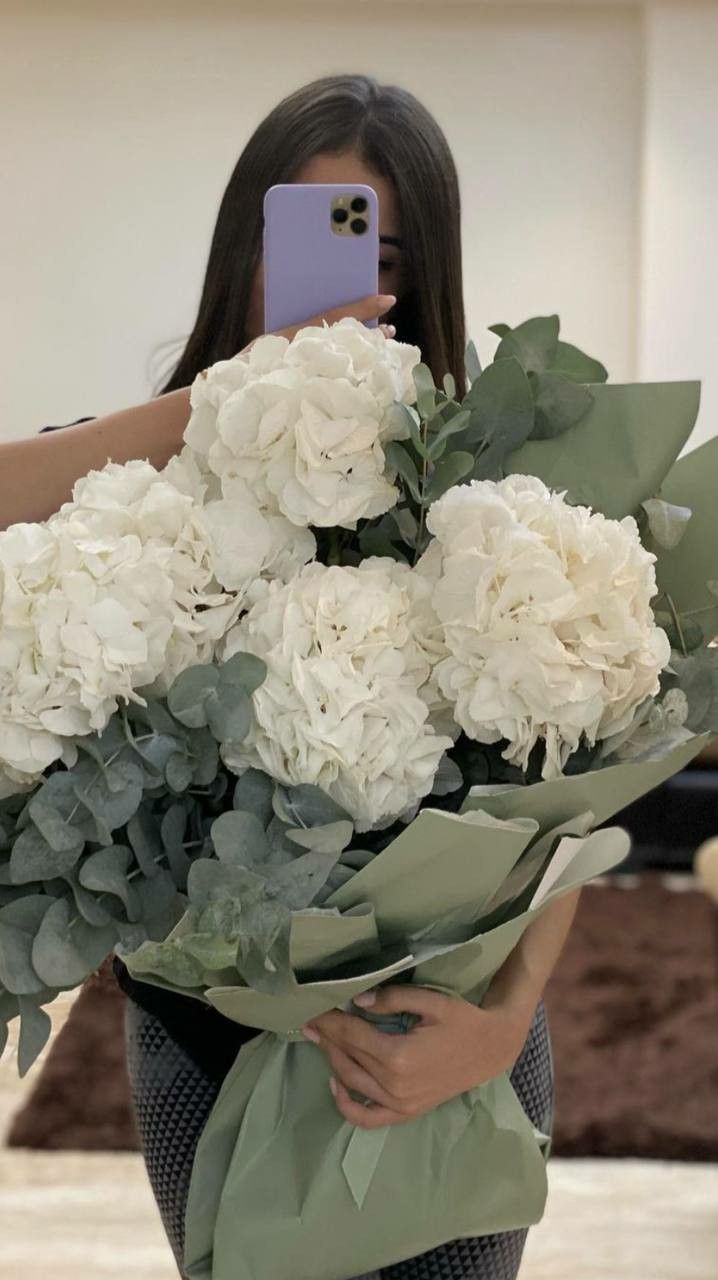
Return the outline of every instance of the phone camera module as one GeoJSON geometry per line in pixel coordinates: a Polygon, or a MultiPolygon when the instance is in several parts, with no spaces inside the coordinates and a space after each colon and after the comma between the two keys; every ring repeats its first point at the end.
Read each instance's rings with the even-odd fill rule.
{"type": "Polygon", "coordinates": [[[351,209],[353,213],[360,214],[364,213],[368,206],[367,199],[362,196],[356,196],[351,202],[351,209]]]}
{"type": "Polygon", "coordinates": [[[357,217],[351,221],[351,230],[356,235],[362,235],[367,231],[368,225],[365,219],[357,217]]]}
{"type": "Polygon", "coordinates": [[[332,215],[333,221],[337,224],[341,225],[346,223],[348,221],[349,215],[346,209],[338,207],[333,210],[332,215]]]}

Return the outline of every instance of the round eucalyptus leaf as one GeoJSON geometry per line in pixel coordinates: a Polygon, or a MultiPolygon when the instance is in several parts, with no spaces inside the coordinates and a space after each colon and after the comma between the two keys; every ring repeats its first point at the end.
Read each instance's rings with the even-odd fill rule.
{"type": "Polygon", "coordinates": [[[114,925],[95,928],[77,916],[71,923],[71,908],[66,899],[57,899],[45,914],[36,935],[32,949],[32,963],[35,970],[47,985],[54,987],[73,987],[80,984],[97,968],[112,950],[118,934],[114,925]]]}
{"type": "Polygon", "coordinates": [[[251,653],[239,652],[223,663],[219,669],[221,695],[228,686],[236,686],[244,690],[247,695],[251,695],[263,682],[266,676],[267,670],[266,664],[258,657],[251,653]]]}
{"type": "Polygon", "coordinates": [[[26,995],[39,992],[45,985],[32,960],[33,942],[44,918],[53,905],[52,899],[44,895],[32,894],[8,904],[0,909],[0,982],[5,989],[15,995],[26,995]]]}
{"type": "Polygon", "coordinates": [[[223,863],[229,866],[243,866],[254,867],[266,862],[269,852],[269,847],[264,827],[259,817],[250,811],[229,810],[218,817],[213,823],[211,829],[212,842],[218,858],[223,863]]]}
{"type": "Polygon", "coordinates": [[[79,868],[78,878],[80,883],[85,889],[113,895],[123,903],[130,921],[136,920],[139,909],[139,902],[127,877],[128,871],[133,861],[133,854],[127,846],[115,845],[97,851],[89,855],[79,868]]]}
{"type": "Polygon", "coordinates": [[[265,829],[271,820],[273,811],[272,804],[275,785],[273,780],[266,774],[256,769],[249,769],[239,777],[234,788],[233,805],[234,810],[245,810],[256,815],[265,829]]]}
{"type": "Polygon", "coordinates": [[[248,695],[242,687],[229,684],[207,700],[206,708],[208,725],[217,742],[240,741],[246,737],[252,722],[251,704],[248,695]]]}
{"type": "Polygon", "coordinates": [[[47,1013],[29,998],[20,996],[18,1001],[20,1016],[20,1032],[18,1044],[18,1072],[22,1079],[36,1060],[48,1041],[52,1027],[51,1019],[47,1013]]]}
{"type": "Polygon", "coordinates": [[[207,724],[206,705],[208,699],[215,691],[219,682],[219,669],[211,664],[203,664],[189,668],[180,674],[173,683],[168,693],[167,704],[172,715],[183,724],[192,728],[197,728],[207,724]]]}
{"type": "Polygon", "coordinates": [[[66,853],[55,853],[39,830],[33,826],[29,826],[19,835],[14,844],[10,860],[10,873],[13,884],[21,884],[61,876],[70,871],[75,866],[84,846],[84,840],[66,853]]]}
{"type": "Polygon", "coordinates": [[[192,784],[194,773],[194,764],[185,753],[175,751],[167,760],[164,771],[167,784],[172,790],[178,793],[183,793],[192,784]]]}

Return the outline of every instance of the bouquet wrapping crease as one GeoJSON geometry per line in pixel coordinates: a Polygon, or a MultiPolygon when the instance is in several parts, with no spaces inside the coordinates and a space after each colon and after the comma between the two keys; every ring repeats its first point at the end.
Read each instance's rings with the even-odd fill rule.
{"type": "Polygon", "coordinates": [[[618,865],[629,849],[625,832],[605,825],[622,808],[687,764],[718,729],[715,441],[676,462],[695,422],[699,389],[692,383],[610,387],[604,367],[560,338],[557,317],[541,317],[512,329],[500,324],[494,361],[482,370],[472,345],[467,352],[468,394],[459,400],[450,375],[437,387],[418,351],[351,323],[301,331],[293,341],[270,336],[196,379],[185,448],[160,474],[144,462],[108,467],[79,481],[71,501],[44,525],[17,525],[0,535],[0,1025],[20,1015],[19,1067],[26,1072],[48,1037],[46,1002],[84,979],[113,948],[136,979],[186,995],[261,1033],[245,1044],[224,1083],[196,1149],[186,1218],[185,1268],[191,1280],[345,1280],[455,1239],[528,1226],[543,1215],[551,1135],[533,1128],[505,1073],[399,1128],[352,1128],[334,1107],[324,1055],[300,1033],[305,1022],[335,1007],[357,1013],[353,998],[386,982],[413,983],[479,1004],[527,928],[561,896],[618,865]]]}

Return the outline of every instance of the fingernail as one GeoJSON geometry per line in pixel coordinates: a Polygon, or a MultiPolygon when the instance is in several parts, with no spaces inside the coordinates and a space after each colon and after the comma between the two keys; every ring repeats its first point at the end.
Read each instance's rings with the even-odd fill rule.
{"type": "Polygon", "coordinates": [[[396,303],[397,299],[395,295],[379,295],[377,299],[379,303],[385,304],[387,305],[387,309],[392,306],[396,303]]]}
{"type": "Polygon", "coordinates": [[[396,333],[396,326],[390,324],[390,325],[386,326],[388,334],[393,337],[396,333]]]}
{"type": "Polygon", "coordinates": [[[367,1008],[375,1004],[376,1000],[376,993],[372,991],[368,991],[359,995],[354,998],[354,1003],[360,1007],[367,1008]]]}
{"type": "Polygon", "coordinates": [[[302,1033],[306,1039],[316,1044],[320,1043],[320,1034],[310,1027],[302,1027],[302,1033]]]}
{"type": "Polygon", "coordinates": [[[329,1082],[329,1087],[332,1094],[335,1098],[337,1095],[337,1083],[334,1077],[330,1077],[329,1082]]]}

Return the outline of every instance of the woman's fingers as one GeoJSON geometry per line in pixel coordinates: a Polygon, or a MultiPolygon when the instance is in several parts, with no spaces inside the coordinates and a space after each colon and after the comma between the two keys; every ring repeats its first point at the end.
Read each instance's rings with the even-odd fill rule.
{"type": "Polygon", "coordinates": [[[375,1129],[408,1122],[412,1117],[395,1111],[391,1108],[382,1107],[377,1105],[365,1106],[353,1100],[345,1087],[339,1079],[332,1078],[330,1085],[338,1109],[345,1119],[356,1127],[366,1129],[375,1129]]]}
{"type": "MultiPolygon", "coordinates": [[[[330,326],[347,317],[352,317],[364,323],[377,319],[389,312],[396,302],[396,297],[392,295],[371,295],[355,302],[331,309],[326,312],[308,319],[300,324],[283,329],[279,333],[290,340],[302,329],[308,327],[322,327],[325,323],[330,326]]],[[[384,336],[393,336],[392,333],[384,336]]]]}
{"type": "Polygon", "coordinates": [[[343,1084],[346,1089],[367,1099],[372,1103],[398,1111],[403,1110],[400,1102],[389,1093],[370,1072],[343,1051],[334,1046],[327,1046],[326,1054],[336,1078],[343,1084]]]}

